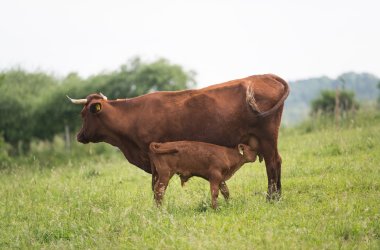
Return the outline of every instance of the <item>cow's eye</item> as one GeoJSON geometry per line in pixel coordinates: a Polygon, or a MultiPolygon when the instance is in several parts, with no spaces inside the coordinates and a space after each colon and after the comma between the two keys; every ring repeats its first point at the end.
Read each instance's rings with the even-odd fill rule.
{"type": "Polygon", "coordinates": [[[101,104],[99,103],[95,103],[91,105],[90,108],[90,112],[92,113],[96,113],[100,111],[101,109],[101,104]]]}

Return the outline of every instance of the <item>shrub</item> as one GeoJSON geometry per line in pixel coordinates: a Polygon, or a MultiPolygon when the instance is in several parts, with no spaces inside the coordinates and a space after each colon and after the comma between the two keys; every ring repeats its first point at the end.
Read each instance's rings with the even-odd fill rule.
{"type": "Polygon", "coordinates": [[[8,150],[10,149],[9,143],[8,145],[4,140],[3,136],[0,133],[0,169],[2,169],[6,167],[11,163],[10,158],[8,154],[8,150]]]}
{"type": "MultiPolygon", "coordinates": [[[[321,113],[322,114],[332,115],[334,112],[336,104],[336,92],[332,90],[323,90],[318,98],[312,101],[311,106],[311,113],[312,115],[321,113]]],[[[339,94],[339,108],[342,114],[359,109],[359,103],[355,100],[355,96],[354,92],[343,90],[341,90],[339,94]]]]}

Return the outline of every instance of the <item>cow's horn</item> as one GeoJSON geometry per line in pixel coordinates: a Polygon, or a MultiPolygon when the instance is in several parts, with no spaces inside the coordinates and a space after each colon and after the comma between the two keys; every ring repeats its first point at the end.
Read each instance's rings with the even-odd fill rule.
{"type": "Polygon", "coordinates": [[[67,97],[72,103],[77,104],[85,104],[87,103],[87,99],[73,99],[71,98],[67,95],[66,94],[67,97]]]}
{"type": "Polygon", "coordinates": [[[100,94],[104,100],[108,100],[108,99],[105,95],[100,92],[100,94]]]}

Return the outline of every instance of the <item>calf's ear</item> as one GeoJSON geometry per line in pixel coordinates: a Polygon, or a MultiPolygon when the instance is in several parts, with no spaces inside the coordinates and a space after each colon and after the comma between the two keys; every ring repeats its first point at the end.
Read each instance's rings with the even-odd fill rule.
{"type": "Polygon", "coordinates": [[[239,144],[238,146],[238,150],[241,155],[244,155],[244,145],[243,144],[239,144]]]}

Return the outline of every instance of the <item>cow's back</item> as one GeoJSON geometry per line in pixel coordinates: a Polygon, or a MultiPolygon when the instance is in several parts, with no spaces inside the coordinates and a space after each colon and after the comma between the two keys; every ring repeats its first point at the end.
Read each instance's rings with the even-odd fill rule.
{"type": "Polygon", "coordinates": [[[242,135],[240,132],[242,126],[249,127],[248,123],[254,115],[245,101],[245,89],[243,85],[235,81],[234,83],[222,85],[218,87],[195,90],[176,92],[168,92],[151,94],[144,101],[144,108],[142,112],[144,116],[140,116],[136,125],[140,128],[138,132],[139,139],[140,137],[144,142],[146,148],[151,141],[157,141],[161,142],[187,140],[194,141],[200,141],[227,146],[233,146],[240,140],[242,135]]]}

